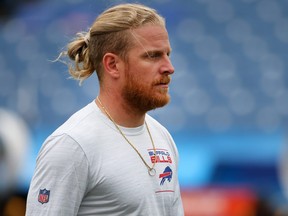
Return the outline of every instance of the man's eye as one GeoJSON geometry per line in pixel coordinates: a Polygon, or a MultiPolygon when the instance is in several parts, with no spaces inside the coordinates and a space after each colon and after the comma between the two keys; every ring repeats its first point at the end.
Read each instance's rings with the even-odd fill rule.
{"type": "Polygon", "coordinates": [[[161,57],[161,53],[149,53],[148,56],[149,54],[149,58],[156,58],[161,57]]]}

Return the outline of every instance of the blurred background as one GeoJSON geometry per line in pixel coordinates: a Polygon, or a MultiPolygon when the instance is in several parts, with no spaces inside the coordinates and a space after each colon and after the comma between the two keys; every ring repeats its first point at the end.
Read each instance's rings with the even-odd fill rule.
{"type": "MultiPolygon", "coordinates": [[[[168,128],[175,140],[180,154],[179,176],[186,216],[221,216],[288,215],[287,201],[288,187],[288,145],[287,141],[288,113],[288,0],[139,0],[139,2],[155,8],[165,17],[173,51],[171,57],[175,70],[170,91],[173,100],[167,107],[149,113],[168,128]]],[[[0,0],[0,215],[23,215],[28,187],[34,170],[36,157],[44,139],[73,113],[94,99],[98,91],[98,82],[95,74],[81,85],[70,78],[65,65],[59,62],[53,62],[77,31],[86,31],[100,12],[117,3],[135,1],[89,0],[0,0]]]]}

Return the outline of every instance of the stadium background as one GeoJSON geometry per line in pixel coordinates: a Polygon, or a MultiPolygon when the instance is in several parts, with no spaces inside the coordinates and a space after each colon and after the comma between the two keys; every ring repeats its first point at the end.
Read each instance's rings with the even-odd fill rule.
{"type": "MultiPolygon", "coordinates": [[[[170,90],[172,98],[171,103],[165,108],[149,112],[170,130],[178,146],[180,154],[180,171],[179,175],[186,215],[200,216],[267,215],[285,215],[287,204],[283,182],[288,166],[281,166],[281,161],[285,159],[286,138],[288,114],[288,0],[139,0],[138,2],[154,7],[165,17],[173,51],[171,57],[175,70],[170,90]]],[[[94,99],[98,89],[96,74],[81,85],[69,78],[66,66],[58,62],[53,62],[76,32],[87,30],[99,13],[108,7],[117,3],[135,1],[89,0],[0,0],[0,163],[0,174],[1,210],[17,206],[24,206],[25,198],[34,168],[36,156],[45,137],[74,112],[94,99]]]]}

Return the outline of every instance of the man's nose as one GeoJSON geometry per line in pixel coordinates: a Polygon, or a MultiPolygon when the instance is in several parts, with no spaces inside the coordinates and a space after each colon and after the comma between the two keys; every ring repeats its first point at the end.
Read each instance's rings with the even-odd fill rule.
{"type": "Polygon", "coordinates": [[[166,58],[165,56],[165,59],[163,63],[162,70],[161,68],[161,73],[172,74],[174,73],[174,66],[173,66],[171,61],[168,55],[166,58]]]}

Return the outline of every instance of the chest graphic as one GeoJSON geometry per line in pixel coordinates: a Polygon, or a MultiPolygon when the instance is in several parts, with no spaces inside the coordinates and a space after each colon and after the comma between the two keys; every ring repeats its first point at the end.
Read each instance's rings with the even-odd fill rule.
{"type": "Polygon", "coordinates": [[[173,173],[170,167],[168,165],[164,170],[162,174],[159,175],[159,177],[161,180],[160,185],[163,185],[166,180],[170,182],[171,182],[172,178],[172,175],[173,173]]]}
{"type": "Polygon", "coordinates": [[[172,158],[168,150],[164,149],[156,149],[156,155],[154,154],[154,150],[152,149],[148,149],[148,152],[152,163],[168,163],[172,164],[173,163],[172,158]]]}

